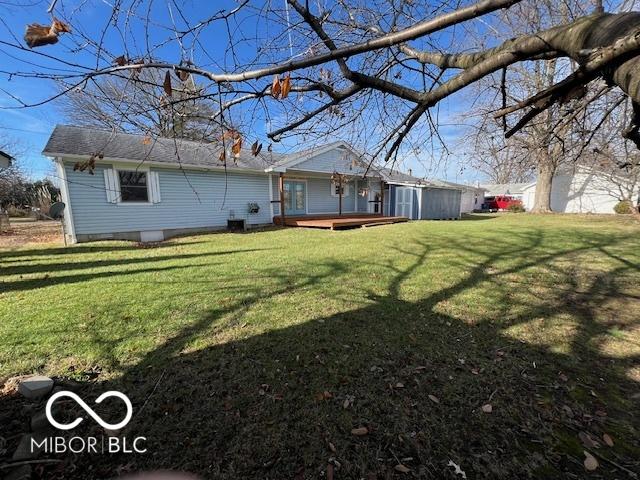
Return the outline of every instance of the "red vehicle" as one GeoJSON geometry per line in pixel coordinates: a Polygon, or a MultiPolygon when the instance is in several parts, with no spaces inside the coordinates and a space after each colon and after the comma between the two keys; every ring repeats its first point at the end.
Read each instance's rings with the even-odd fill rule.
{"type": "Polygon", "coordinates": [[[491,197],[486,197],[484,205],[485,209],[492,211],[499,211],[506,210],[510,205],[515,204],[520,204],[521,201],[510,196],[504,195],[499,196],[491,197]]]}

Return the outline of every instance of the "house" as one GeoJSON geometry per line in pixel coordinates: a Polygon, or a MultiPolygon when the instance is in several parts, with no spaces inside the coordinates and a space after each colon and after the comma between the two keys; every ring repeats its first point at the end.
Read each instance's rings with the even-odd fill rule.
{"type": "MultiPolygon", "coordinates": [[[[551,211],[565,213],[592,213],[613,214],[615,205],[622,199],[631,199],[636,206],[640,199],[640,178],[632,175],[626,176],[621,173],[605,171],[594,167],[578,166],[558,172],[553,178],[551,193],[551,211]]],[[[536,187],[536,181],[525,186],[522,191],[522,198],[524,206],[528,210],[533,209],[536,187]]]]}
{"type": "Polygon", "coordinates": [[[11,165],[13,158],[12,156],[0,150],[0,169],[7,168],[11,165]]]}
{"type": "Polygon", "coordinates": [[[246,148],[235,158],[229,153],[226,166],[220,161],[221,147],[212,143],[120,133],[90,128],[57,125],[42,152],[55,161],[65,207],[65,227],[69,242],[111,239],[127,239],[139,241],[158,241],[180,234],[223,229],[231,220],[240,221],[247,227],[268,225],[281,218],[279,205],[284,204],[285,219],[323,215],[379,215],[402,216],[412,219],[458,217],[461,190],[403,174],[369,167],[348,144],[339,142],[290,154],[263,151],[255,156],[246,148]]]}

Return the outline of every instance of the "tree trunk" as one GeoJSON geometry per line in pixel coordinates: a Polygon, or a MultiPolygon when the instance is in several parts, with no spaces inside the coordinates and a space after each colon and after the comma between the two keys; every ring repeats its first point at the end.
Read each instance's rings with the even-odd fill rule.
{"type": "Polygon", "coordinates": [[[552,182],[555,171],[555,167],[552,162],[550,162],[548,158],[544,158],[538,163],[537,170],[537,180],[534,200],[533,213],[547,213],[551,212],[551,194],[552,182]]]}

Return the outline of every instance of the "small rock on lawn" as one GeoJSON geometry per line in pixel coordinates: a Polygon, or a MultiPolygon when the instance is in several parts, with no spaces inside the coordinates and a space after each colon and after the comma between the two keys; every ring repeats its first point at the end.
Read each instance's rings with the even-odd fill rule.
{"type": "Polygon", "coordinates": [[[51,378],[44,376],[36,375],[23,379],[18,386],[18,392],[28,399],[35,400],[39,399],[47,395],[53,388],[54,382],[51,378]]]}

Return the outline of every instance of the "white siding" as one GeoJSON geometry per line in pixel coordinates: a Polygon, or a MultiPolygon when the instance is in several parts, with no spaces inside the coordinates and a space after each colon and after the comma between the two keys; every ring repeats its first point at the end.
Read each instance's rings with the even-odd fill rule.
{"type": "Polygon", "coordinates": [[[462,194],[461,201],[460,209],[460,213],[468,213],[472,212],[476,209],[480,209],[484,201],[484,191],[479,189],[465,188],[462,194]]]}
{"type": "MultiPolygon", "coordinates": [[[[619,185],[609,179],[604,175],[586,171],[580,171],[573,174],[572,173],[557,175],[553,178],[551,196],[551,209],[556,212],[565,213],[589,213],[612,214],[614,206],[619,202],[621,195],[619,185]]],[[[523,190],[523,202],[526,209],[531,210],[534,204],[535,190],[535,185],[523,190]]]]}

